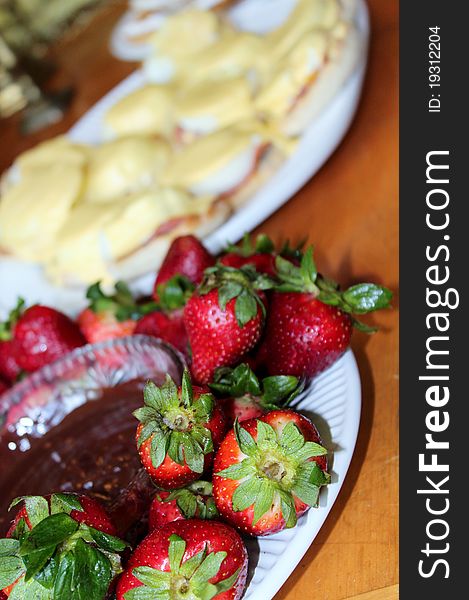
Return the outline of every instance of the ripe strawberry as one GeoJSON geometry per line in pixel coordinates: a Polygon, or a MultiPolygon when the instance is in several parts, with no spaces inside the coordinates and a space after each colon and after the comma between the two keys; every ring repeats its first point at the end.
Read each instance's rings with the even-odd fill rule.
{"type": "Polygon", "coordinates": [[[168,312],[156,311],[143,316],[137,323],[134,334],[143,334],[159,338],[171,344],[186,356],[188,352],[188,338],[183,319],[183,311],[181,309],[168,312]]]}
{"type": "Polygon", "coordinates": [[[261,290],[267,289],[274,284],[267,276],[258,274],[250,265],[237,269],[229,267],[217,266],[206,270],[206,275],[200,286],[189,300],[184,310],[184,319],[192,353],[192,363],[191,370],[195,380],[201,383],[207,383],[212,380],[216,368],[235,364],[256,345],[261,336],[266,312],[264,295],[261,290]]]}
{"type": "Polygon", "coordinates": [[[255,268],[257,272],[266,274],[272,277],[277,277],[276,256],[281,256],[294,264],[298,264],[301,257],[301,249],[305,242],[300,242],[297,247],[292,248],[288,241],[282,246],[280,250],[276,250],[272,241],[266,234],[260,234],[256,237],[254,245],[248,233],[244,235],[241,246],[228,245],[224,252],[219,259],[219,263],[229,267],[240,268],[245,265],[250,264],[255,268]]]}
{"type": "Polygon", "coordinates": [[[228,426],[232,427],[237,418],[239,422],[259,417],[269,411],[280,407],[286,407],[302,391],[303,386],[295,376],[273,376],[264,378],[261,382],[256,375],[246,363],[242,363],[234,369],[227,367],[223,367],[215,371],[214,382],[208,385],[215,393],[222,395],[221,404],[227,418],[228,426]]]}
{"type": "Polygon", "coordinates": [[[0,379],[0,396],[5,392],[6,392],[9,386],[4,381],[0,379]]]}
{"type": "Polygon", "coordinates": [[[213,460],[213,453],[223,438],[226,429],[224,413],[216,403],[213,397],[205,388],[192,387],[189,374],[187,370],[183,374],[182,385],[178,388],[168,375],[164,384],[159,388],[152,382],[148,382],[144,389],[144,406],[133,413],[140,422],[136,435],[138,452],[143,465],[156,485],[164,489],[174,489],[179,488],[199,478],[200,474],[210,467],[213,460]]]}
{"type": "Polygon", "coordinates": [[[126,570],[120,579],[117,588],[117,600],[137,600],[141,598],[189,598],[193,600],[240,600],[246,585],[248,560],[247,551],[239,534],[229,526],[219,522],[191,519],[177,521],[155,530],[148,535],[136,549],[129,560],[126,570]]]}
{"type": "Polygon", "coordinates": [[[15,341],[11,339],[11,340],[0,341],[0,375],[6,380],[13,383],[17,379],[21,372],[16,356],[17,350],[15,341]]]}
{"type": "Polygon", "coordinates": [[[39,305],[34,305],[26,310],[19,318],[13,329],[13,337],[15,341],[15,356],[20,368],[28,372],[32,372],[61,357],[72,350],[87,343],[77,324],[64,314],[50,307],[39,305]]]}
{"type": "Polygon", "coordinates": [[[249,234],[245,234],[241,247],[230,245],[226,249],[224,254],[219,258],[219,262],[224,265],[238,269],[247,264],[253,265],[257,272],[266,274],[273,277],[276,275],[274,245],[268,236],[264,234],[258,235],[253,246],[249,234]]]}
{"type": "Polygon", "coordinates": [[[212,484],[206,481],[197,481],[188,485],[187,487],[169,492],[159,492],[154,498],[150,507],[149,518],[149,525],[150,531],[177,520],[197,517],[201,519],[211,519],[216,518],[218,514],[212,494],[212,484]]]}
{"type": "Polygon", "coordinates": [[[214,462],[213,491],[216,505],[222,517],[246,533],[258,536],[270,534],[295,526],[298,517],[317,504],[321,486],[330,482],[327,472],[326,449],[322,447],[318,432],[309,419],[291,410],[275,410],[260,418],[246,421],[241,425],[237,422],[220,446],[214,462]]]}
{"type": "Polygon", "coordinates": [[[80,495],[59,493],[47,497],[33,496],[17,498],[11,506],[23,503],[5,539],[0,540],[0,545],[2,560],[0,564],[0,587],[7,598],[14,591],[15,598],[71,598],[85,595],[88,600],[105,600],[113,579],[122,571],[120,554],[127,547],[126,543],[114,536],[114,527],[103,507],[96,500],[80,495]]]}
{"type": "Polygon", "coordinates": [[[215,263],[215,259],[206,249],[197,238],[191,235],[177,237],[172,243],[158,273],[154,286],[154,297],[156,301],[159,301],[161,293],[160,285],[164,284],[177,275],[183,276],[190,282],[194,284],[199,284],[203,278],[204,270],[215,263]]]}
{"type": "Polygon", "coordinates": [[[312,256],[312,248],[309,248],[302,258],[300,268],[280,257],[276,259],[278,275],[282,283],[271,296],[264,340],[259,353],[260,360],[265,364],[269,373],[312,377],[327,368],[337,360],[349,346],[353,326],[369,333],[375,331],[354,319],[351,314],[363,314],[389,306],[393,294],[384,287],[369,283],[354,285],[342,293],[336,284],[318,274],[312,256]]]}
{"type": "Polygon", "coordinates": [[[111,339],[123,337],[133,334],[136,326],[136,321],[144,312],[143,308],[136,303],[127,285],[123,282],[116,282],[115,291],[113,295],[106,295],[102,290],[99,281],[88,288],[86,296],[90,301],[89,307],[83,310],[79,315],[77,320],[83,334],[89,343],[95,343],[111,339]]]}

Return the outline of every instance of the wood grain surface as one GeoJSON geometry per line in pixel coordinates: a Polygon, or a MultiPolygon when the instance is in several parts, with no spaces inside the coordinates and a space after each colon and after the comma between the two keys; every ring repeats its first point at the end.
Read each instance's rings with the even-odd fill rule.
{"type": "MultiPolygon", "coordinates": [[[[371,280],[385,284],[396,292],[394,308],[368,320],[381,328],[373,337],[355,332],[353,348],[358,361],[363,387],[363,410],[360,432],[354,457],[340,496],[314,543],[277,596],[275,600],[303,600],[313,598],[324,600],[390,600],[398,597],[398,295],[398,4],[396,0],[369,0],[372,22],[372,36],[369,67],[362,100],[357,116],[346,138],[331,159],[301,191],[259,228],[278,240],[289,238],[296,241],[307,235],[316,248],[316,259],[321,271],[347,285],[360,281],[371,280]]],[[[74,101],[65,118],[58,124],[32,136],[21,138],[18,132],[18,116],[0,123],[0,170],[8,166],[19,152],[43,139],[66,130],[101,96],[132,71],[135,65],[118,61],[111,57],[107,48],[109,33],[126,5],[119,1],[99,13],[88,26],[77,34],[68,35],[51,51],[60,66],[51,83],[54,87],[72,83],[76,89],[74,101]]]]}

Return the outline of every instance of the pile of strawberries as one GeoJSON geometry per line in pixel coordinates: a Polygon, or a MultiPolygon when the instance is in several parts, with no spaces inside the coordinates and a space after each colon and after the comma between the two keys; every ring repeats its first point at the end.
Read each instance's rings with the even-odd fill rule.
{"type": "Polygon", "coordinates": [[[174,241],[156,279],[152,298],[135,300],[126,285],[118,282],[112,295],[105,294],[98,283],[88,288],[89,307],[80,314],[76,322],[50,308],[36,305],[25,310],[22,300],[0,329],[0,376],[9,383],[83,344],[140,333],[155,336],[172,344],[185,356],[187,364],[180,386],[169,377],[160,387],[150,381],[145,385],[143,406],[137,410],[136,447],[143,466],[157,489],[149,510],[149,533],[131,555],[108,519],[92,519],[87,514],[97,512],[96,503],[85,497],[66,494],[20,499],[22,506],[5,540],[0,540],[0,584],[4,596],[58,600],[81,598],[103,600],[112,590],[119,600],[155,598],[207,600],[237,600],[245,590],[248,555],[240,534],[262,537],[294,526],[301,515],[318,504],[320,489],[331,481],[327,471],[327,452],[312,421],[287,406],[302,390],[306,381],[331,365],[348,348],[353,327],[369,332],[374,331],[353,317],[390,305],[391,291],[369,282],[341,291],[338,285],[317,272],[311,249],[275,248],[267,236],[259,236],[253,246],[247,237],[240,248],[230,247],[216,260],[194,236],[185,236],[174,241]]]}
{"type": "Polygon", "coordinates": [[[34,371],[81,345],[134,334],[152,335],[169,342],[185,355],[195,381],[200,384],[212,383],[217,368],[235,366],[242,361],[271,375],[290,375],[311,378],[330,365],[348,348],[353,326],[368,332],[374,331],[353,317],[389,306],[392,292],[381,286],[364,282],[341,292],[336,283],[317,272],[310,247],[305,252],[285,246],[278,251],[266,235],[259,235],[253,245],[247,237],[240,248],[231,246],[216,259],[194,236],[184,236],[176,239],[171,246],[156,279],[152,298],[135,299],[124,282],[117,282],[113,295],[104,294],[98,282],[88,289],[89,307],[80,313],[76,321],[50,307],[35,305],[26,309],[21,298],[6,322],[0,324],[0,385],[6,388],[26,374],[34,371]]]}

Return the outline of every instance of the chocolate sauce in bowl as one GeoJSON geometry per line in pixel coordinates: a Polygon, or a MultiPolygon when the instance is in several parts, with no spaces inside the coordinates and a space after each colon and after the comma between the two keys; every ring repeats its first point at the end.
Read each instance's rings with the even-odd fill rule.
{"type": "MultiPolygon", "coordinates": [[[[96,497],[109,506],[117,500],[119,513],[123,516],[127,511],[118,498],[135,477],[141,467],[135,444],[137,421],[131,412],[143,404],[142,392],[143,381],[134,380],[111,388],[93,392],[92,396],[51,427],[38,436],[38,430],[27,426],[31,423],[19,421],[15,428],[10,428],[2,437],[0,445],[0,536],[4,535],[14,514],[8,514],[8,506],[13,498],[23,495],[41,495],[59,491],[74,491],[96,497]]],[[[143,481],[141,485],[145,488],[149,482],[143,481]]]]}
{"type": "Polygon", "coordinates": [[[0,397],[0,537],[6,533],[15,512],[8,514],[8,506],[13,498],[24,495],[44,495],[59,491],[83,493],[99,499],[107,506],[121,536],[132,542],[145,530],[145,516],[155,488],[140,464],[135,442],[135,434],[138,422],[131,413],[143,404],[143,385],[149,378],[160,386],[168,374],[175,382],[180,382],[185,361],[172,346],[153,337],[142,335],[133,335],[78,348],[32,374],[0,397]]]}

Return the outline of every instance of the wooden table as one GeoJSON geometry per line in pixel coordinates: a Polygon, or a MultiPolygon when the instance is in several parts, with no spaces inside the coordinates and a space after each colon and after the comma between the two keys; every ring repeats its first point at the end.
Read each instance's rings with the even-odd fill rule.
{"type": "MultiPolygon", "coordinates": [[[[338,150],[312,181],[259,228],[277,239],[299,240],[307,233],[316,247],[316,257],[321,270],[346,285],[369,279],[398,290],[398,226],[397,222],[398,172],[398,99],[398,10],[396,1],[369,0],[373,30],[369,69],[361,105],[351,130],[338,150]]],[[[279,594],[276,600],[303,600],[313,598],[332,600],[355,598],[362,600],[389,600],[397,598],[398,478],[398,318],[396,297],[394,310],[379,314],[370,320],[380,326],[380,332],[371,337],[356,333],[352,344],[358,361],[363,387],[363,410],[360,432],[354,457],[340,496],[315,541],[279,594]]],[[[117,3],[97,15],[85,30],[64,40],[52,50],[60,66],[52,84],[57,85],[73,83],[77,91],[72,107],[62,122],[33,136],[21,139],[17,129],[18,117],[0,123],[1,156],[0,169],[5,168],[19,152],[40,140],[68,129],[76,119],[107,91],[132,71],[135,65],[114,60],[108,53],[107,40],[116,20],[122,12],[124,5],[117,3]]]]}

